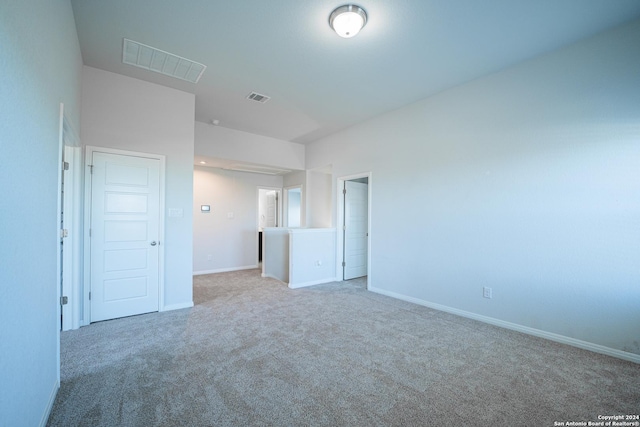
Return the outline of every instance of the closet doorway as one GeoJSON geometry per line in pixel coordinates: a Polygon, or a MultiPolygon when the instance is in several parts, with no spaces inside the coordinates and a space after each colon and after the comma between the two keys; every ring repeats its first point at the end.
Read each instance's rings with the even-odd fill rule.
{"type": "Polygon", "coordinates": [[[302,226],[302,185],[290,187],[285,188],[284,199],[284,225],[287,227],[296,228],[302,226]]]}
{"type": "Polygon", "coordinates": [[[337,235],[337,264],[336,269],[344,281],[359,277],[367,276],[367,289],[370,283],[371,261],[371,241],[370,237],[371,227],[371,196],[372,192],[371,179],[371,172],[337,178],[337,222],[340,231],[337,235]]]}

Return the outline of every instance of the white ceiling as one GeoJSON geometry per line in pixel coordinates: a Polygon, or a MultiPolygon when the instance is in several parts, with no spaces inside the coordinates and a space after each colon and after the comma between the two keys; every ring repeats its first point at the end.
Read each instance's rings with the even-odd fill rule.
{"type": "Polygon", "coordinates": [[[431,95],[640,17],[640,0],[362,0],[356,3],[367,11],[370,20],[359,35],[350,39],[341,39],[328,26],[331,10],[347,2],[327,0],[72,0],[79,40],[85,65],[176,88],[196,94],[196,121],[219,120],[221,126],[299,143],[307,143],[387,111],[393,110],[431,95]],[[124,37],[204,64],[208,67],[196,85],[121,63],[124,37]],[[252,91],[270,96],[271,100],[264,105],[244,98],[252,91]]]}

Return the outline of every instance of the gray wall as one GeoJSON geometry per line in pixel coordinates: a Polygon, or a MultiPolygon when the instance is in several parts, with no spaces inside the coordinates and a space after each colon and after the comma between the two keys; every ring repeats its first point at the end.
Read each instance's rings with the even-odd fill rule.
{"type": "Polygon", "coordinates": [[[65,0],[0,1],[0,75],[3,81],[0,85],[0,183],[0,288],[2,295],[0,299],[0,426],[37,426],[44,421],[58,387],[58,357],[57,278],[58,227],[57,223],[59,152],[59,103],[64,102],[67,116],[75,130],[79,131],[81,56],[70,3],[65,0]]]}
{"type": "Polygon", "coordinates": [[[334,184],[338,177],[372,170],[371,287],[398,296],[609,348],[640,355],[640,272],[638,268],[640,257],[640,141],[640,20],[629,25],[453,89],[369,121],[306,146],[306,169],[332,164],[334,184]],[[482,298],[482,286],[493,287],[493,299],[482,298]]]}
{"type": "Polygon", "coordinates": [[[84,145],[98,146],[145,153],[166,155],[165,230],[165,281],[164,310],[192,306],[193,218],[192,204],[193,196],[194,122],[195,96],[185,92],[85,66],[83,70],[82,103],[82,125],[81,138],[84,145]],[[175,217],[167,215],[170,209],[182,209],[182,217],[175,217]]]}
{"type": "Polygon", "coordinates": [[[194,251],[193,272],[200,274],[221,271],[257,267],[258,243],[258,187],[282,188],[283,180],[282,176],[275,176],[226,170],[198,166],[194,167],[194,196],[193,200],[194,218],[194,251]],[[200,205],[211,205],[211,213],[201,213],[200,205]],[[233,218],[228,218],[228,213],[233,213],[233,218]]]}

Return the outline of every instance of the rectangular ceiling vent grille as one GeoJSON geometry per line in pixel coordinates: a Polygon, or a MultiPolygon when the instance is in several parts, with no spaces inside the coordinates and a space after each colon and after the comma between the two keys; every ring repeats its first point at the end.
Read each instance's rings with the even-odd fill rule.
{"type": "Polygon", "coordinates": [[[247,97],[247,99],[255,101],[261,103],[266,103],[270,98],[271,97],[255,92],[251,92],[247,97]]]}
{"type": "Polygon", "coordinates": [[[125,38],[123,46],[123,63],[159,73],[193,83],[197,83],[207,67],[200,63],[157,49],[125,38]]]}

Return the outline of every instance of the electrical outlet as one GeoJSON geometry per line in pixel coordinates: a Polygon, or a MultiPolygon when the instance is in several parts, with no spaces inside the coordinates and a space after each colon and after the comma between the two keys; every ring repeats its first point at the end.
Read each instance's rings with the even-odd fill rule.
{"type": "Polygon", "coordinates": [[[492,297],[492,288],[488,287],[483,287],[483,297],[486,298],[491,299],[492,297]]]}

